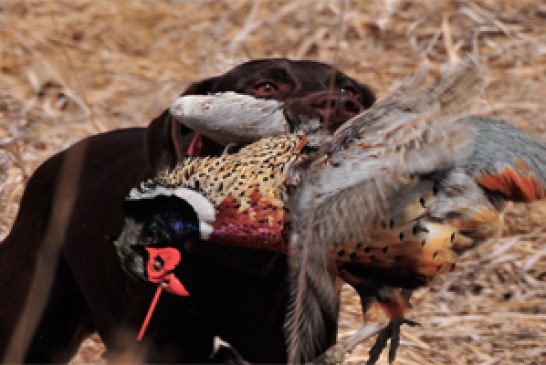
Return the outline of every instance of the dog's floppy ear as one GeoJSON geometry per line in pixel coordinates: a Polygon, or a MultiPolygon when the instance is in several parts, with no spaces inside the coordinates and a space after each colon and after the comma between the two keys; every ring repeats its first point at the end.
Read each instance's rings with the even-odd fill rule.
{"type": "Polygon", "coordinates": [[[146,146],[148,162],[152,172],[157,172],[166,168],[171,168],[175,166],[177,161],[183,157],[183,150],[181,149],[180,140],[183,134],[188,134],[192,131],[179,123],[173,122],[168,108],[160,115],[153,120],[149,125],[146,132],[146,146]]]}
{"type": "MultiPolygon", "coordinates": [[[[183,158],[191,140],[193,134],[191,130],[180,123],[173,120],[168,108],[162,114],[157,117],[149,124],[146,134],[146,149],[149,165],[153,173],[167,168],[173,168],[179,160],[183,158]]],[[[214,92],[219,77],[213,77],[191,84],[180,96],[191,95],[204,95],[214,92]]]]}

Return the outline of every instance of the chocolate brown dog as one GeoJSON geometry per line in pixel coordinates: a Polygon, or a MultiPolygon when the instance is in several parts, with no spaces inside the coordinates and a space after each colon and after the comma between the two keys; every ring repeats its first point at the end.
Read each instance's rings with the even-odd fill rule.
{"type": "MultiPolygon", "coordinates": [[[[110,359],[123,361],[123,354],[141,354],[140,362],[210,362],[216,335],[233,345],[245,359],[254,362],[285,362],[286,356],[283,329],[286,299],[286,258],[275,254],[211,245],[200,245],[199,251],[192,250],[182,258],[184,283],[191,294],[189,298],[164,295],[158,305],[143,342],[138,344],[135,339],[154,292],[154,287],[131,279],[122,269],[109,236],[120,233],[123,217],[120,207],[128,191],[141,180],[168,166],[173,166],[180,157],[184,156],[193,137],[192,132],[171,120],[168,109],[145,128],[123,129],[90,137],[49,159],[36,170],[26,187],[17,217],[10,233],[0,247],[0,352],[4,361],[49,362],[66,362],[72,357],[84,337],[97,330],[106,345],[110,359]],[[40,285],[42,278],[47,285],[49,268],[52,276],[51,287],[40,285]],[[32,307],[37,298],[43,300],[46,307],[32,307]],[[33,317],[37,325],[34,330],[31,325],[33,317]],[[24,309],[29,300],[31,307],[24,309]]],[[[374,96],[370,89],[326,64],[310,61],[292,61],[284,59],[266,59],[245,63],[224,74],[190,85],[183,95],[230,91],[286,101],[286,114],[295,122],[310,115],[319,116],[334,128],[374,102],[374,96]]],[[[200,153],[215,154],[221,152],[221,146],[202,139],[200,153]]],[[[332,322],[331,337],[335,340],[336,324],[332,322]]]]}

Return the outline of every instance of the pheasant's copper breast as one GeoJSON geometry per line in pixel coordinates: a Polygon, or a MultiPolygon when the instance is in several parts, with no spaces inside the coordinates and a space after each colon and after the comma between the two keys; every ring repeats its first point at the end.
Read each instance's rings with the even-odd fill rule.
{"type": "Polygon", "coordinates": [[[195,158],[187,158],[174,169],[159,175],[154,183],[167,187],[185,187],[199,191],[212,202],[217,209],[217,216],[213,224],[214,230],[209,239],[215,242],[278,251],[286,251],[285,225],[287,220],[285,204],[285,189],[284,184],[289,166],[298,158],[302,156],[302,149],[306,144],[306,138],[301,135],[285,135],[266,138],[245,147],[233,154],[225,154],[219,157],[195,158]]]}
{"type": "MultiPolygon", "coordinates": [[[[372,227],[368,239],[361,239],[335,244],[336,260],[340,262],[356,263],[376,269],[378,273],[396,273],[400,276],[409,275],[419,275],[421,281],[428,282],[438,273],[449,272],[454,269],[458,251],[473,243],[471,239],[462,232],[462,228],[455,219],[446,219],[438,220],[432,216],[431,209],[438,203],[436,183],[428,179],[414,178],[396,198],[389,215],[372,227]]],[[[464,222],[476,222],[476,216],[466,216],[464,222]]],[[[493,217],[498,220],[497,216],[493,217]]]]}

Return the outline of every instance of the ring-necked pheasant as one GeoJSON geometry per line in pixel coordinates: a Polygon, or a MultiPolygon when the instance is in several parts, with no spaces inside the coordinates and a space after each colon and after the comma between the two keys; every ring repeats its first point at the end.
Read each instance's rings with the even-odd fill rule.
{"type": "MultiPolygon", "coordinates": [[[[292,299],[287,316],[287,340],[291,362],[310,361],[319,342],[323,341],[325,316],[336,316],[337,292],[335,286],[336,275],[353,285],[360,294],[364,309],[371,301],[378,301],[392,320],[391,331],[382,337],[392,336],[391,358],[396,350],[397,328],[403,322],[406,302],[402,291],[428,284],[437,274],[453,270],[458,253],[500,232],[501,213],[504,200],[530,201],[544,198],[546,187],[546,144],[501,121],[474,117],[454,121],[451,116],[465,110],[481,87],[477,68],[470,62],[427,89],[420,87],[421,78],[417,77],[337,130],[331,138],[319,138],[319,150],[309,148],[308,136],[296,133],[264,138],[241,149],[235,153],[213,158],[187,158],[176,167],[132,190],[125,204],[126,223],[116,245],[126,269],[147,281],[157,271],[163,273],[166,257],[161,249],[173,247],[181,251],[196,238],[209,239],[214,242],[284,252],[290,255],[292,299]]],[[[379,339],[372,356],[378,355],[387,341],[379,339]]]]}

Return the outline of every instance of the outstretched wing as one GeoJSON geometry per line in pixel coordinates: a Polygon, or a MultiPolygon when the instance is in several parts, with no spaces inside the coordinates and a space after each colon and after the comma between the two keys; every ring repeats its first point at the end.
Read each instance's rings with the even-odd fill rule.
{"type": "Polygon", "coordinates": [[[402,85],[400,89],[351,121],[335,133],[332,144],[292,169],[289,183],[293,184],[288,204],[293,218],[293,232],[290,243],[291,303],[287,317],[287,326],[290,363],[310,360],[319,344],[324,340],[324,316],[335,316],[335,299],[337,295],[333,279],[335,272],[330,248],[336,243],[367,239],[371,227],[386,217],[393,196],[408,185],[414,175],[423,175],[453,167],[458,156],[464,155],[470,134],[467,125],[453,123],[453,115],[466,109],[481,88],[477,67],[469,62],[442,78],[430,88],[417,88],[420,81],[412,80],[402,85]]]}
{"type": "Polygon", "coordinates": [[[426,82],[427,66],[426,62],[417,73],[403,81],[395,91],[375,104],[371,108],[357,116],[343,125],[335,132],[331,148],[338,150],[357,143],[358,139],[369,140],[380,140],[386,137],[390,138],[389,131],[396,130],[400,125],[404,125],[406,132],[411,131],[409,122],[419,115],[424,115],[434,122],[434,127],[441,127],[445,119],[468,112],[484,88],[483,70],[470,58],[463,62],[453,65],[445,70],[440,79],[434,80],[431,86],[426,82]]]}

